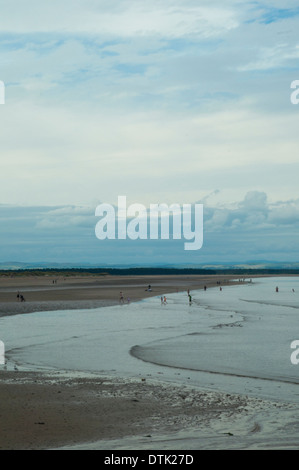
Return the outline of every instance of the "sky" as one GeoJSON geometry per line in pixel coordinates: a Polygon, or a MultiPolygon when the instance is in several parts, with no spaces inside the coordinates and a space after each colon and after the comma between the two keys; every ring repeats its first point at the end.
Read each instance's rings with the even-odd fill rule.
{"type": "Polygon", "coordinates": [[[0,105],[0,262],[59,262],[121,265],[229,263],[267,260],[276,261],[299,262],[299,195],[298,186],[299,164],[298,118],[299,106],[291,102],[291,83],[299,78],[299,7],[293,0],[279,1],[161,0],[148,2],[133,0],[46,0],[42,2],[35,0],[0,0],[0,80],[5,84],[5,104],[0,105]],[[126,195],[129,204],[140,203],[148,207],[153,203],[204,204],[204,245],[197,252],[185,252],[181,241],[149,240],[98,240],[95,235],[95,208],[102,203],[117,204],[118,195],[126,195]]]}

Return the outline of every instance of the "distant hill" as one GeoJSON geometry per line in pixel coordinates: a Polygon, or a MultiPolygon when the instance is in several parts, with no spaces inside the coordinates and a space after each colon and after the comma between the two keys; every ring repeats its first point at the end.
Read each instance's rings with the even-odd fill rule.
{"type": "Polygon", "coordinates": [[[4,263],[0,263],[0,272],[15,271],[29,272],[36,271],[42,272],[47,271],[55,271],[89,273],[105,273],[113,275],[164,275],[187,274],[230,274],[243,275],[266,274],[299,274],[299,263],[283,263],[277,262],[257,261],[255,262],[214,264],[190,265],[171,265],[149,266],[115,266],[83,264],[65,263],[22,263],[18,262],[4,263]]]}

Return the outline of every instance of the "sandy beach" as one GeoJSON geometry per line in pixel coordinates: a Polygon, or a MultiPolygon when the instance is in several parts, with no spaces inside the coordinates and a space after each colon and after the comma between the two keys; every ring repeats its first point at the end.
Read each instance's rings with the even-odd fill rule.
{"type": "Polygon", "coordinates": [[[29,275],[11,277],[2,275],[0,279],[0,316],[4,316],[25,313],[60,310],[67,310],[95,308],[118,304],[121,290],[123,292],[125,303],[128,299],[132,302],[151,297],[181,291],[200,289],[205,286],[210,287],[217,285],[217,281],[227,286],[235,277],[231,275],[207,276],[196,275],[150,276],[138,276],[82,275],[66,276],[62,274],[54,275],[49,274],[41,276],[27,276],[29,275]],[[18,291],[24,296],[26,302],[20,302],[17,298],[18,291]],[[152,289],[148,290],[149,284],[152,289]]]}
{"type": "Polygon", "coordinates": [[[298,413],[296,405],[278,403],[236,395],[203,391],[188,387],[157,383],[148,379],[131,380],[81,376],[75,377],[66,373],[39,373],[1,372],[0,395],[1,434],[0,443],[0,450],[73,449],[97,449],[101,450],[140,449],[237,449],[298,448],[298,424],[296,428],[294,421],[298,413]],[[294,423],[292,429],[287,428],[290,420],[294,423]],[[280,440],[274,437],[278,430],[280,440]],[[196,448],[192,440],[196,437],[196,448]]]}
{"type": "MultiPolygon", "coordinates": [[[[148,391],[146,401],[137,399],[131,390],[131,397],[127,397],[127,383],[109,384],[100,378],[75,380],[71,378],[62,381],[59,376],[54,378],[55,391],[53,394],[53,380],[43,373],[15,372],[0,371],[0,405],[2,421],[6,425],[0,429],[0,449],[35,449],[59,446],[104,438],[117,438],[142,433],[147,434],[154,430],[145,420],[162,412],[175,418],[174,408],[168,403],[167,408],[159,402],[152,399],[155,393],[148,391]]],[[[229,276],[183,276],[127,276],[77,275],[69,276],[47,274],[43,276],[1,276],[0,281],[0,316],[4,316],[44,311],[89,309],[118,304],[121,290],[127,300],[134,301],[167,293],[216,285],[218,281],[227,285],[233,277],[229,276]],[[24,294],[25,301],[21,303],[17,297],[17,293],[24,294]],[[153,290],[148,290],[149,284],[153,290]]],[[[142,381],[142,394],[149,385],[142,381]]]]}
{"type": "MultiPolygon", "coordinates": [[[[165,380],[162,375],[154,376],[144,363],[144,369],[136,370],[135,377],[61,370],[48,370],[32,371],[0,369],[0,413],[2,424],[0,432],[0,449],[128,449],[280,449],[297,449],[299,442],[299,415],[297,403],[265,399],[238,393],[201,389],[188,382],[188,375],[180,384],[165,380]]],[[[226,286],[239,284],[232,276],[201,276],[105,277],[95,276],[66,278],[49,276],[41,278],[26,277],[4,278],[0,279],[0,308],[2,317],[35,312],[62,310],[93,309],[101,306],[118,305],[120,291],[133,302],[142,299],[173,293],[196,290],[219,285],[226,286]],[[26,298],[26,302],[16,302],[16,294],[19,290],[26,298]],[[149,284],[152,292],[146,290],[149,284]]],[[[173,377],[181,373],[173,369],[173,377]]]]}

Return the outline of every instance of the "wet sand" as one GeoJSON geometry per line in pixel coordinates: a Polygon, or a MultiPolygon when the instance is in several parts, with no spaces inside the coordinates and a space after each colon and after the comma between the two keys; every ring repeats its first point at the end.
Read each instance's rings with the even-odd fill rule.
{"type": "Polygon", "coordinates": [[[298,448],[298,422],[294,428],[298,411],[296,406],[291,404],[279,404],[249,397],[200,390],[186,387],[160,383],[143,378],[130,379],[77,376],[60,373],[48,373],[0,372],[0,413],[1,417],[0,442],[0,450],[76,449],[81,450],[89,449],[108,450],[127,449],[131,450],[148,449],[259,449],[298,448]],[[289,428],[289,422],[293,422],[293,429],[289,428]]]}
{"type": "Polygon", "coordinates": [[[228,285],[235,277],[230,275],[210,276],[193,275],[153,276],[105,276],[92,274],[85,276],[75,275],[67,277],[63,275],[24,276],[10,277],[4,276],[0,277],[0,316],[45,311],[83,309],[95,308],[118,304],[121,290],[124,294],[124,302],[135,301],[154,296],[160,296],[172,292],[202,289],[206,284],[207,288],[214,286],[219,282],[223,285],[228,285]],[[17,298],[18,291],[24,296],[26,302],[20,302],[17,298]],[[152,291],[147,290],[151,284],[152,291]]]}
{"type": "MultiPolygon", "coordinates": [[[[1,366],[0,371],[0,449],[49,449],[64,448],[87,449],[195,449],[298,448],[298,407],[293,404],[284,404],[225,393],[206,391],[161,382],[148,377],[138,377],[134,379],[103,377],[97,374],[83,374],[79,373],[6,371],[1,366]]],[[[59,309],[90,308],[119,303],[119,291],[124,292],[124,297],[135,301],[152,296],[158,296],[173,292],[191,290],[234,282],[232,276],[146,276],[114,277],[110,276],[36,277],[0,278],[0,316],[59,309]],[[16,302],[16,294],[19,290],[25,297],[27,302],[16,302]],[[150,283],[152,292],[145,291],[150,283]]]]}

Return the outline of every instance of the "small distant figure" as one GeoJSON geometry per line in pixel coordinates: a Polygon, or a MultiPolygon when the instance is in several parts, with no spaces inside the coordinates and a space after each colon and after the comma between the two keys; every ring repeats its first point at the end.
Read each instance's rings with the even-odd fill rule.
{"type": "Polygon", "coordinates": [[[191,307],[192,301],[192,297],[189,293],[189,304],[191,307]]]}
{"type": "Polygon", "coordinates": [[[127,299],[127,302],[129,305],[131,300],[129,296],[127,299]]]}
{"type": "Polygon", "coordinates": [[[276,288],[276,292],[279,292],[279,288],[277,286],[276,288]]]}
{"type": "Polygon", "coordinates": [[[207,290],[207,286],[205,284],[204,289],[205,292],[207,290]]]}
{"type": "Polygon", "coordinates": [[[222,291],[222,287],[220,287],[220,291],[222,291]]]}
{"type": "Polygon", "coordinates": [[[23,295],[19,292],[17,294],[17,299],[21,302],[25,302],[25,299],[23,295]]]}
{"type": "Polygon", "coordinates": [[[151,285],[150,286],[149,284],[147,289],[144,289],[149,292],[153,291],[152,290],[151,285]]]}
{"type": "Polygon", "coordinates": [[[164,301],[162,295],[161,298],[161,305],[164,305],[164,301]]]}
{"type": "Polygon", "coordinates": [[[294,294],[295,291],[293,287],[292,291],[294,294]]]}
{"type": "Polygon", "coordinates": [[[120,292],[120,297],[119,302],[120,300],[120,304],[124,304],[124,299],[123,292],[120,292]]]}
{"type": "Polygon", "coordinates": [[[190,293],[190,292],[189,288],[187,291],[188,297],[190,293]]]}
{"type": "Polygon", "coordinates": [[[167,300],[165,295],[164,298],[164,304],[167,304],[167,300]]]}

